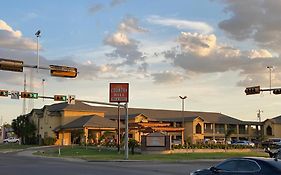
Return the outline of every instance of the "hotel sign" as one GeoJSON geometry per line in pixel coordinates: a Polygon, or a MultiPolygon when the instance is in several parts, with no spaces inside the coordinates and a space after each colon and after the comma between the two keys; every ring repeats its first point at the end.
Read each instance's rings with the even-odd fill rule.
{"type": "Polygon", "coordinates": [[[110,90],[109,95],[110,93],[110,97],[109,101],[112,102],[119,102],[117,103],[123,102],[127,103],[129,100],[129,84],[127,83],[110,83],[110,90]]]}

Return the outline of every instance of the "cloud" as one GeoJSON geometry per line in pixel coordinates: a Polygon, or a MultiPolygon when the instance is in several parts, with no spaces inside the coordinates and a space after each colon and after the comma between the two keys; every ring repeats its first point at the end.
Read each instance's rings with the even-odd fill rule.
{"type": "Polygon", "coordinates": [[[169,71],[163,71],[165,72],[155,73],[151,74],[152,78],[153,76],[154,83],[159,84],[173,84],[177,83],[176,84],[180,83],[185,79],[183,75],[180,73],[169,71]]]}
{"type": "Polygon", "coordinates": [[[186,52],[189,52],[200,55],[201,56],[205,56],[209,55],[212,50],[216,47],[216,36],[212,34],[213,35],[204,35],[196,33],[190,33],[182,32],[178,38],[178,40],[177,40],[180,45],[182,50],[186,52]]]}
{"type": "MultiPolygon", "coordinates": [[[[281,85],[280,76],[278,76],[281,72],[278,68],[280,68],[281,66],[280,58],[271,56],[273,55],[268,50],[264,49],[254,49],[250,51],[241,50],[225,45],[220,44],[216,42],[216,36],[212,34],[208,35],[203,35],[187,33],[181,33],[179,36],[177,41],[181,48],[173,48],[163,53],[166,59],[171,60],[173,65],[184,70],[189,77],[196,75],[212,73],[222,73],[232,71],[240,73],[241,80],[236,85],[242,86],[246,86],[251,85],[255,81],[263,84],[267,84],[265,80],[268,79],[268,74],[266,66],[270,65],[274,65],[275,69],[274,75],[274,79],[275,83],[281,85]]],[[[186,76],[182,78],[188,78],[186,76]]]]}
{"type": "Polygon", "coordinates": [[[128,0],[112,0],[110,4],[111,7],[114,7],[121,4],[126,2],[128,0]]]}
{"type": "Polygon", "coordinates": [[[0,20],[0,48],[14,49],[27,50],[35,50],[37,45],[36,42],[35,42],[30,39],[22,37],[22,33],[18,30],[15,30],[4,21],[2,20],[0,20]]]}
{"type": "Polygon", "coordinates": [[[248,39],[252,39],[262,47],[273,50],[276,52],[281,53],[281,10],[281,2],[276,0],[255,0],[239,1],[223,0],[219,0],[226,5],[224,9],[225,12],[230,14],[230,18],[224,20],[219,23],[219,27],[227,33],[231,37],[235,39],[240,41],[248,39]]]}
{"type": "Polygon", "coordinates": [[[197,32],[206,34],[208,33],[212,33],[213,29],[211,26],[206,23],[197,21],[192,21],[184,20],[169,18],[164,18],[157,16],[149,16],[151,17],[147,18],[147,21],[153,24],[161,25],[166,26],[174,27],[181,30],[188,30],[197,31],[197,32]]]}
{"type": "Polygon", "coordinates": [[[138,21],[136,18],[127,16],[122,20],[118,26],[117,31],[113,33],[108,35],[104,40],[104,44],[113,47],[114,49],[111,53],[106,53],[106,57],[107,56],[114,59],[118,59],[119,58],[124,60],[119,63],[115,65],[118,66],[123,66],[127,65],[131,66],[135,65],[139,65],[139,69],[144,70],[146,70],[145,57],[143,53],[139,50],[139,46],[140,42],[134,39],[130,38],[129,34],[142,33],[148,31],[139,26],[138,21]]]}
{"type": "Polygon", "coordinates": [[[96,4],[92,5],[89,9],[89,12],[93,14],[95,14],[100,11],[104,9],[104,6],[101,4],[96,4]]]}

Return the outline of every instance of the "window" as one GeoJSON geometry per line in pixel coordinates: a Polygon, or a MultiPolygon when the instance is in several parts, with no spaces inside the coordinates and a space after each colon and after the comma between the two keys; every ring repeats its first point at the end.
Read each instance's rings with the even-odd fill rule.
{"type": "Polygon", "coordinates": [[[198,123],[196,126],[196,134],[201,134],[202,132],[202,128],[200,124],[198,123]]]}
{"type": "Polygon", "coordinates": [[[266,134],[272,136],[273,134],[272,135],[272,130],[271,126],[267,126],[266,130],[266,134]]]}
{"type": "Polygon", "coordinates": [[[236,160],[229,160],[231,161],[227,161],[223,162],[216,167],[217,168],[221,170],[228,171],[236,171],[237,167],[236,169],[238,161],[236,160]]]}
{"type": "Polygon", "coordinates": [[[231,160],[223,162],[216,167],[217,168],[224,171],[239,172],[256,172],[260,171],[260,167],[255,161],[251,160],[235,159],[236,160],[231,160]]]}
{"type": "Polygon", "coordinates": [[[240,160],[238,163],[238,167],[239,167],[237,171],[240,172],[256,172],[260,170],[260,166],[254,161],[252,160],[240,160]]]}
{"type": "Polygon", "coordinates": [[[204,132],[207,133],[213,133],[213,128],[211,123],[205,123],[204,126],[204,132]]]}
{"type": "Polygon", "coordinates": [[[225,132],[225,125],[223,124],[215,124],[215,132],[219,134],[224,134],[225,132]]]}

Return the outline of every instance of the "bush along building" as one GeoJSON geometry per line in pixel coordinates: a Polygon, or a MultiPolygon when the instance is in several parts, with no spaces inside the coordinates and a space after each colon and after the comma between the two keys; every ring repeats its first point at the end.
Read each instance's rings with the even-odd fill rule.
{"type": "MultiPolygon", "coordinates": [[[[281,128],[281,122],[278,122],[281,117],[274,119],[270,119],[263,122],[255,122],[243,121],[220,113],[210,112],[185,111],[167,110],[151,109],[129,108],[129,137],[141,142],[142,136],[155,132],[161,132],[171,136],[172,142],[178,144],[203,142],[205,140],[214,140],[217,142],[223,142],[227,139],[238,140],[254,140],[263,137],[279,137],[281,128]]],[[[116,143],[118,129],[118,111],[115,107],[93,106],[80,102],[75,104],[59,103],[50,105],[46,105],[41,109],[33,109],[30,113],[26,115],[29,119],[36,127],[35,134],[38,138],[39,144],[49,144],[53,143],[62,145],[66,145],[82,143],[100,144],[101,142],[112,143],[116,143]]],[[[125,112],[122,108],[120,117],[121,123],[121,135],[124,135],[125,112]]]]}

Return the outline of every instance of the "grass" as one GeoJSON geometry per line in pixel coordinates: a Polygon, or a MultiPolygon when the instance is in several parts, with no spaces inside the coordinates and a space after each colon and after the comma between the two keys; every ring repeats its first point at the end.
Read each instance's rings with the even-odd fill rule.
{"type": "MultiPolygon", "coordinates": [[[[188,153],[166,154],[139,154],[139,153],[132,155],[131,153],[129,156],[129,160],[139,160],[160,161],[182,161],[186,160],[209,159],[224,159],[232,157],[268,157],[268,154],[261,152],[228,152],[226,153],[188,153]]],[[[124,153],[119,153],[115,150],[101,150],[94,148],[90,147],[86,150],[85,147],[62,147],[61,150],[61,157],[67,157],[84,159],[89,161],[94,160],[124,160],[124,153]]],[[[34,154],[38,155],[49,156],[54,157],[58,157],[58,149],[53,149],[42,152],[38,152],[34,154]]]]}

